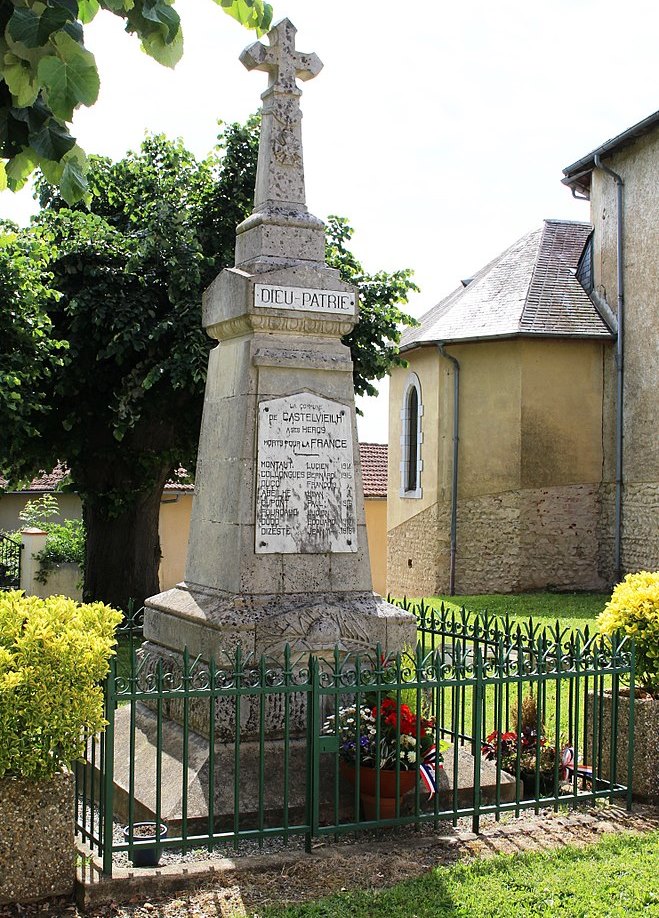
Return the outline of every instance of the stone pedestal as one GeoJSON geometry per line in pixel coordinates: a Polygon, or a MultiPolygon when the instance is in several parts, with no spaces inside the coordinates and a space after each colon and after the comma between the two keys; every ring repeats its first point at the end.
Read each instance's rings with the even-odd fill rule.
{"type": "MultiPolygon", "coordinates": [[[[259,812],[259,775],[263,773],[264,825],[283,826],[285,774],[288,778],[287,808],[289,824],[304,824],[307,793],[307,750],[305,737],[289,740],[287,750],[283,739],[268,739],[263,746],[263,767],[261,763],[261,746],[257,741],[240,742],[238,793],[239,826],[241,830],[257,827],[259,812]]],[[[156,715],[144,705],[138,704],[136,711],[135,756],[139,766],[139,781],[136,785],[134,817],[136,821],[154,819],[156,804],[156,715]]],[[[163,732],[161,818],[168,826],[171,836],[180,832],[183,794],[183,729],[171,719],[165,723],[163,732]]],[[[188,832],[208,831],[210,783],[208,738],[191,731],[188,736],[187,811],[188,832]]],[[[453,805],[454,758],[457,754],[457,808],[466,808],[473,804],[474,759],[466,748],[450,746],[444,753],[444,768],[437,773],[439,812],[451,812],[453,805]]],[[[232,742],[215,744],[213,803],[215,831],[234,831],[235,784],[235,748],[232,742]]],[[[129,797],[130,712],[128,706],[118,709],[115,720],[115,812],[127,822],[129,797]]],[[[335,816],[335,769],[338,761],[334,755],[322,754],[320,764],[319,811],[322,824],[333,824],[335,816]]],[[[481,760],[481,799],[484,804],[494,804],[497,793],[496,764],[481,760]]],[[[356,821],[354,789],[346,781],[339,781],[339,820],[356,821]]],[[[500,798],[503,803],[515,800],[515,779],[503,771],[500,776],[500,798]]],[[[402,813],[412,813],[414,796],[410,793],[406,798],[402,813]]],[[[434,808],[434,801],[427,801],[426,792],[422,789],[422,810],[434,808]]]]}

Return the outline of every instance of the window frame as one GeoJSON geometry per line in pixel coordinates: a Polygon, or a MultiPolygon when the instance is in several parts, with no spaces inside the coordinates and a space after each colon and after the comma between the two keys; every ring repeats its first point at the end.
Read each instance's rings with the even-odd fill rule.
{"type": "Polygon", "coordinates": [[[410,373],[407,377],[403,393],[402,407],[400,412],[401,424],[401,435],[400,439],[401,451],[399,497],[407,499],[421,499],[423,494],[421,479],[423,469],[422,448],[423,438],[422,421],[424,409],[419,378],[415,373],[410,373]],[[410,410],[410,403],[412,392],[416,392],[417,408],[415,437],[409,427],[413,422],[410,410]],[[410,476],[410,465],[413,460],[416,467],[415,488],[408,488],[410,476]],[[411,456],[411,448],[413,444],[415,448],[416,454],[415,458],[411,456]]]}

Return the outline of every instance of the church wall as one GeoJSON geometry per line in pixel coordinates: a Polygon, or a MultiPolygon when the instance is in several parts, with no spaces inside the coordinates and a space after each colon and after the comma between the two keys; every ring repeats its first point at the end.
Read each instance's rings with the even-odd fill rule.
{"type": "Polygon", "coordinates": [[[438,502],[438,454],[440,450],[440,434],[438,426],[438,416],[444,413],[444,378],[441,374],[435,347],[417,349],[404,355],[410,365],[406,368],[395,368],[390,377],[389,414],[388,477],[387,528],[391,529],[412,518],[438,502]],[[422,496],[418,498],[408,498],[400,496],[402,450],[400,441],[402,430],[400,414],[403,404],[403,396],[410,373],[417,374],[421,389],[421,402],[423,406],[421,456],[423,466],[420,479],[422,496]]]}
{"type": "MultiPolygon", "coordinates": [[[[625,571],[659,568],[659,454],[657,381],[659,377],[659,349],[657,345],[657,265],[659,261],[659,188],[656,177],[659,172],[659,131],[655,131],[604,162],[622,176],[624,201],[623,253],[624,257],[625,345],[622,563],[625,571]]],[[[594,267],[596,288],[606,299],[613,311],[617,312],[616,269],[616,188],[612,177],[597,169],[593,171],[591,191],[591,221],[594,226],[594,267]]],[[[599,543],[601,573],[611,583],[613,575],[616,368],[612,350],[606,356],[604,382],[604,483],[601,491],[602,513],[599,543]]]]}
{"type": "MultiPolygon", "coordinates": [[[[550,587],[568,589],[600,588],[602,583],[597,573],[598,518],[600,509],[602,344],[598,342],[514,339],[458,345],[447,348],[461,363],[460,439],[456,593],[506,592],[550,587]]],[[[390,514],[388,549],[388,589],[395,595],[422,596],[448,591],[451,451],[436,471],[438,501],[392,527],[395,514],[390,514]]],[[[440,418],[423,417],[426,424],[437,423],[440,443],[452,444],[452,401],[448,408],[440,418]]],[[[442,383],[443,392],[452,394],[452,378],[448,374],[442,383]]],[[[445,361],[436,355],[442,378],[445,361]]],[[[392,443],[398,428],[391,421],[392,443]]],[[[390,503],[397,499],[390,485],[390,503]]]]}

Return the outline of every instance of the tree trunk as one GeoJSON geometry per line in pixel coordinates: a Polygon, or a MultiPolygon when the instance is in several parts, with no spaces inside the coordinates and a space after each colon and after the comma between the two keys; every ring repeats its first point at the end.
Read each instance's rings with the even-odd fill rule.
{"type": "Polygon", "coordinates": [[[127,611],[131,600],[134,608],[139,610],[146,598],[159,592],[159,567],[161,555],[159,536],[159,512],[163,487],[168,476],[165,471],[151,490],[137,493],[133,502],[117,515],[109,515],[103,502],[93,498],[83,499],[83,516],[86,528],[86,553],[83,597],[85,601],[102,601],[114,607],[127,611]]]}

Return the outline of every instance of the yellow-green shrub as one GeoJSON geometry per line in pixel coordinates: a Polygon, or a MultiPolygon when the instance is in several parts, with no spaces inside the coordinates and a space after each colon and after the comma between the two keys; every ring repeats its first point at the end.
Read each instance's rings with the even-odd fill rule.
{"type": "Polygon", "coordinates": [[[19,591],[0,593],[0,778],[4,775],[43,778],[50,776],[82,755],[86,736],[101,729],[103,725],[103,695],[100,683],[108,668],[108,662],[115,645],[114,633],[122,614],[100,603],[82,604],[61,596],[46,598],[26,597],[19,591]]]}
{"type": "Polygon", "coordinates": [[[614,588],[611,598],[597,620],[597,626],[603,634],[611,634],[618,630],[634,638],[636,645],[636,665],[637,683],[654,696],[659,697],[659,572],[642,572],[629,574],[614,588]]]}

